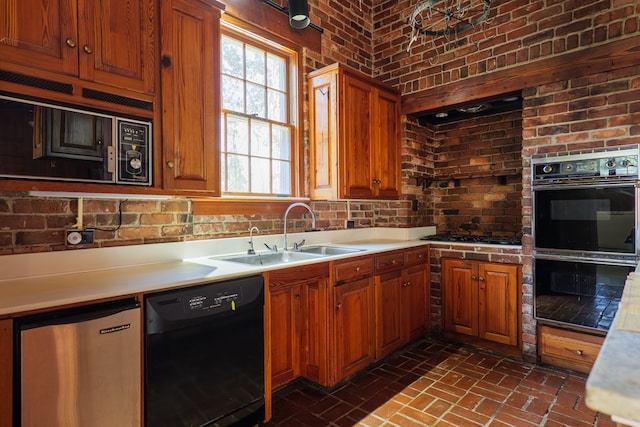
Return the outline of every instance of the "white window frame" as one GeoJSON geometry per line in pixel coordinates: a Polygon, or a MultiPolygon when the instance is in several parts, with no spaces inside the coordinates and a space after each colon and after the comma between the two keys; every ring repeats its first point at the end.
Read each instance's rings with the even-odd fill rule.
{"type": "MultiPolygon", "coordinates": [[[[279,122],[249,114],[245,111],[239,112],[225,109],[221,91],[221,104],[222,108],[219,120],[221,120],[220,161],[221,195],[226,198],[292,198],[299,198],[303,171],[301,166],[300,155],[302,151],[301,136],[301,130],[299,126],[299,104],[298,99],[301,86],[299,82],[299,56],[298,52],[259,35],[254,34],[222,20],[221,37],[227,36],[246,44],[276,55],[287,58],[287,85],[288,99],[285,103],[287,108],[286,115],[286,122],[279,122]],[[289,178],[290,190],[286,195],[276,191],[270,193],[247,191],[229,191],[227,167],[227,139],[225,123],[229,117],[233,117],[246,120],[250,123],[255,120],[267,125],[287,126],[290,130],[289,165],[289,178]]],[[[251,165],[251,152],[249,152],[249,165],[251,165]]],[[[270,175],[264,179],[272,180],[272,176],[270,175]]],[[[224,75],[221,68],[221,81],[224,75]]],[[[247,79],[243,80],[246,89],[247,79]]],[[[221,63],[223,53],[221,48],[221,63]]],[[[269,158],[273,161],[272,153],[269,158]]],[[[247,180],[251,179],[250,175],[247,180]]]]}

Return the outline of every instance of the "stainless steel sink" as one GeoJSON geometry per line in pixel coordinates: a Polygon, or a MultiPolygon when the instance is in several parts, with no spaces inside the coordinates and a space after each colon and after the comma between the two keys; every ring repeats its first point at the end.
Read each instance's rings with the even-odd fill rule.
{"type": "Polygon", "coordinates": [[[306,253],[324,255],[328,256],[331,255],[337,255],[350,254],[359,252],[364,251],[364,249],[328,246],[319,245],[317,246],[301,247],[298,252],[306,253]]]}
{"type": "Polygon", "coordinates": [[[219,260],[240,263],[250,265],[274,265],[287,263],[322,258],[318,254],[298,252],[279,252],[275,253],[260,253],[252,255],[243,255],[227,257],[215,258],[219,260]]]}
{"type": "Polygon", "coordinates": [[[364,251],[364,249],[340,247],[332,246],[319,245],[315,246],[303,247],[297,251],[275,252],[259,253],[251,255],[240,255],[221,257],[211,257],[211,259],[226,261],[256,266],[265,266],[283,264],[300,261],[312,260],[335,255],[345,255],[364,251]]]}

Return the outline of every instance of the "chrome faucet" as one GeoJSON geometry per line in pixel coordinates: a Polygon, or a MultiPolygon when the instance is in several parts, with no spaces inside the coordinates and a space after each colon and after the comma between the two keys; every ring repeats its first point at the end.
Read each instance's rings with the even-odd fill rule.
{"type": "Polygon", "coordinates": [[[249,247],[249,248],[247,252],[250,255],[256,254],[255,253],[253,241],[253,236],[252,234],[255,229],[256,233],[260,232],[259,231],[258,227],[254,226],[249,229],[250,234],[249,247]]]}
{"type": "Polygon", "coordinates": [[[290,205],[286,210],[284,216],[284,246],[283,251],[288,251],[287,240],[287,217],[290,211],[294,208],[299,206],[307,209],[311,215],[312,219],[312,229],[315,229],[316,220],[315,215],[310,206],[301,202],[297,202],[290,205]]]}

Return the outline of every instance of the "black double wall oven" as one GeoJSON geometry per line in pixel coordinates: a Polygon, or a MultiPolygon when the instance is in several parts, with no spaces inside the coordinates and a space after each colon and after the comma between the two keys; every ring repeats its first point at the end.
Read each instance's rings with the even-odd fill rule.
{"type": "Polygon", "coordinates": [[[603,152],[563,156],[532,160],[532,167],[535,315],[538,323],[566,327],[600,335],[605,335],[615,316],[627,276],[638,264],[638,165],[639,151],[637,145],[603,152]]]}

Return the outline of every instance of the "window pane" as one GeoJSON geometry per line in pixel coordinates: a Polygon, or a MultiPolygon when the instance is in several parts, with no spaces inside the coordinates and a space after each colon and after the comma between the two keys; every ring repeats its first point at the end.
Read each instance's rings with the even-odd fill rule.
{"type": "Polygon", "coordinates": [[[272,152],[271,154],[273,158],[284,160],[290,160],[291,158],[290,148],[291,144],[290,137],[290,131],[288,127],[274,125],[272,128],[272,152]]]}
{"type": "Polygon", "coordinates": [[[251,153],[253,156],[270,157],[270,132],[268,123],[257,120],[252,120],[251,125],[251,153]]]}
{"type": "Polygon", "coordinates": [[[290,111],[296,86],[292,86],[291,78],[296,76],[289,67],[296,62],[294,55],[284,48],[279,48],[273,44],[268,45],[246,33],[236,36],[235,30],[223,26],[221,57],[222,74],[221,103],[223,111],[221,117],[221,179],[223,192],[232,193],[276,195],[292,195],[291,172],[298,170],[292,166],[291,156],[296,152],[291,145],[295,140],[295,126],[290,121],[290,111]]]}
{"type": "Polygon", "coordinates": [[[272,120],[281,122],[285,123],[287,118],[286,115],[286,100],[285,95],[281,92],[277,92],[272,90],[268,90],[268,118],[272,120]]]}
{"type": "Polygon", "coordinates": [[[262,85],[265,85],[265,51],[249,46],[246,47],[246,80],[262,85]]]}
{"type": "Polygon", "coordinates": [[[248,119],[231,116],[227,116],[227,152],[249,155],[249,144],[248,137],[249,133],[248,128],[249,126],[248,119]]]}
{"type": "Polygon", "coordinates": [[[222,55],[222,73],[231,75],[239,78],[243,78],[243,44],[239,42],[223,35],[221,45],[222,55]]]}
{"type": "Polygon", "coordinates": [[[290,194],[291,190],[290,175],[290,162],[274,161],[273,162],[272,178],[273,186],[273,190],[274,194],[290,194]]]}
{"type": "Polygon", "coordinates": [[[252,157],[251,163],[252,167],[251,172],[251,192],[258,193],[271,193],[269,176],[271,176],[270,165],[270,161],[266,159],[252,157]]]}
{"type": "Polygon", "coordinates": [[[249,175],[249,158],[246,156],[230,155],[227,156],[228,168],[228,191],[233,192],[249,192],[249,187],[248,179],[249,175]]]}
{"type": "Polygon", "coordinates": [[[266,118],[265,91],[264,87],[249,83],[247,83],[247,108],[246,113],[252,115],[256,115],[259,117],[266,118]]]}
{"type": "Polygon", "coordinates": [[[277,89],[283,92],[286,88],[286,64],[284,59],[268,53],[267,58],[267,83],[268,87],[277,89]]]}
{"type": "Polygon", "coordinates": [[[243,81],[238,79],[226,76],[222,76],[222,108],[225,109],[238,112],[245,112],[244,103],[244,98],[243,81]]]}

